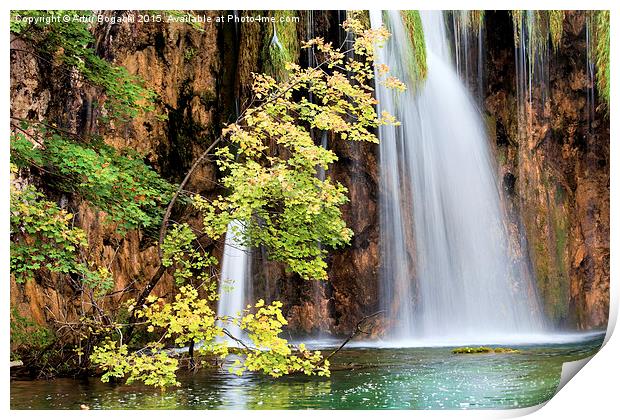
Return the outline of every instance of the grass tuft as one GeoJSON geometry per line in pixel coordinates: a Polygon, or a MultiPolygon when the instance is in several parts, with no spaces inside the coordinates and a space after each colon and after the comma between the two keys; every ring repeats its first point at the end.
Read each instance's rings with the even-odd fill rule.
{"type": "Polygon", "coordinates": [[[400,12],[404,24],[409,34],[413,55],[409,64],[412,72],[416,78],[415,82],[423,81],[427,75],[427,68],[426,47],[423,28],[421,18],[418,10],[404,10],[400,12]]]}
{"type": "Polygon", "coordinates": [[[596,76],[597,78],[597,86],[599,93],[608,105],[610,98],[610,14],[609,10],[595,11],[595,63],[597,70],[596,76]]]}

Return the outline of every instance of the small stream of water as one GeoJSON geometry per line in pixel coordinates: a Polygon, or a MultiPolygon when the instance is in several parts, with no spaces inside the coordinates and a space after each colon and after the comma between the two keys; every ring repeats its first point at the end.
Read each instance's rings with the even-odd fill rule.
{"type": "MultiPolygon", "coordinates": [[[[243,233],[243,225],[237,221],[233,221],[228,226],[225,241],[225,246],[222,261],[222,268],[220,277],[219,294],[217,313],[218,317],[236,317],[244,308],[246,296],[248,267],[248,250],[241,240],[241,236],[243,233]]],[[[220,325],[228,330],[230,334],[237,338],[242,338],[242,331],[238,326],[231,322],[222,322],[220,325]]]]}

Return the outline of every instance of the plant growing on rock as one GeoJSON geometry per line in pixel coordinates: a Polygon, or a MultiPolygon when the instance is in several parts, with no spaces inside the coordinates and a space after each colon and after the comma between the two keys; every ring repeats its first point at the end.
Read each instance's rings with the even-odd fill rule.
{"type": "Polygon", "coordinates": [[[596,57],[595,60],[597,70],[597,87],[600,94],[608,105],[610,98],[610,10],[595,11],[595,46],[594,48],[596,57]]]}
{"type": "Polygon", "coordinates": [[[122,66],[115,66],[97,55],[93,48],[95,40],[90,30],[88,21],[96,21],[95,12],[86,10],[12,10],[11,15],[11,34],[28,42],[34,51],[11,48],[15,52],[21,54],[29,54],[49,62],[54,62],[65,66],[68,72],[83,77],[87,83],[102,89],[105,96],[104,110],[107,115],[105,120],[121,122],[128,121],[141,113],[154,110],[155,93],[146,87],[143,82],[122,66]]]}
{"type": "MultiPolygon", "coordinates": [[[[114,284],[110,267],[102,264],[90,246],[78,202],[99,211],[113,235],[122,238],[130,230],[151,228],[160,224],[164,205],[168,202],[174,187],[155,172],[135,152],[115,149],[96,136],[85,138],[55,123],[11,115],[11,173],[10,196],[11,255],[10,260],[11,274],[17,284],[32,282],[53,282],[56,292],[67,288],[79,298],[78,320],[67,320],[67,311],[46,312],[53,319],[54,341],[42,350],[31,344],[32,363],[49,366],[61,364],[39,352],[60,354],[65,361],[81,363],[83,359],[72,351],[68,355],[62,350],[77,342],[81,353],[83,340],[98,340],[92,332],[92,324],[111,323],[112,313],[101,304],[112,292],[114,284]],[[52,347],[56,345],[62,351],[56,352],[52,347]]],[[[56,71],[73,81],[82,82],[96,89],[101,99],[100,118],[112,129],[115,123],[123,123],[141,113],[152,111],[155,94],[126,69],[112,64],[97,55],[91,25],[87,19],[94,16],[93,11],[11,11],[11,57],[36,60],[40,71],[56,71]],[[62,21],[65,16],[71,17],[69,22],[62,21]],[[78,15],[85,19],[74,19],[78,15]]],[[[26,342],[21,347],[22,355],[27,356],[26,342]]]]}

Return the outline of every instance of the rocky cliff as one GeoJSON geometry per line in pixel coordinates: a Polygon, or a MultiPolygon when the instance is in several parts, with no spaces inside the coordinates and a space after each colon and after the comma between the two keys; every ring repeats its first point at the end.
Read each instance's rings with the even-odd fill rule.
{"type": "Polygon", "coordinates": [[[607,322],[609,301],[609,117],[607,106],[598,98],[592,77],[588,75],[588,50],[593,47],[586,45],[587,12],[566,12],[560,44],[556,50],[548,50],[529,75],[518,68],[520,49],[515,49],[513,23],[506,12],[489,12],[486,16],[486,71],[487,81],[484,105],[498,162],[500,180],[516,221],[514,229],[527,239],[526,250],[531,260],[544,310],[553,325],[565,328],[604,328],[607,322]],[[528,77],[526,89],[522,89],[523,82],[519,78],[528,77]],[[542,69],[542,77],[537,75],[539,65],[542,69]]]}
{"type": "MultiPolygon", "coordinates": [[[[498,162],[500,179],[517,221],[513,228],[525,236],[545,311],[555,325],[583,328],[603,327],[607,320],[609,296],[609,123],[606,107],[598,102],[589,105],[584,98],[593,85],[586,73],[585,14],[569,13],[564,24],[564,34],[559,50],[550,55],[547,93],[535,88],[527,109],[531,124],[525,127],[519,117],[523,105],[516,90],[515,57],[512,23],[507,11],[486,14],[486,79],[484,105],[498,162]]],[[[265,70],[264,43],[271,38],[270,27],[254,23],[208,25],[200,32],[186,24],[136,24],[100,25],[94,28],[98,54],[142,77],[159,96],[155,112],[166,118],[155,118],[150,114],[113,128],[97,124],[99,92],[32,53],[31,48],[16,39],[11,46],[11,115],[32,120],[46,120],[86,137],[97,134],[116,147],[128,147],[145,154],[145,160],[170,181],[179,182],[195,158],[206,149],[249,97],[250,72],[265,70]]],[[[256,296],[283,300],[292,332],[307,333],[321,328],[346,335],[359,319],[377,309],[379,288],[378,146],[327,141],[340,158],[327,173],[348,188],[350,202],[343,207],[344,218],[355,234],[349,247],[329,253],[329,281],[322,283],[303,282],[286,272],[280,264],[270,263],[263,249],[253,251],[253,289],[256,296]]],[[[114,273],[116,294],[110,299],[119,300],[131,295],[157,270],[156,233],[135,231],[122,238],[100,222],[101,215],[73,197],[65,197],[66,204],[77,216],[77,223],[88,232],[91,253],[114,273]]],[[[11,304],[41,323],[73,318],[77,314],[66,312],[80,300],[69,287],[53,278],[11,285],[11,304]]],[[[185,189],[211,198],[218,192],[216,166],[205,161],[185,189]]],[[[313,12],[314,34],[338,40],[338,12],[313,12]]],[[[190,208],[177,208],[172,220],[188,219],[198,229],[201,222],[190,208]]],[[[301,20],[294,35],[298,43],[309,35],[307,12],[300,12],[301,20]]],[[[155,290],[160,296],[172,293],[175,286],[166,275],[155,290]]],[[[218,254],[221,247],[204,238],[203,245],[218,254]]],[[[301,53],[296,60],[309,60],[301,53]]],[[[215,16],[219,12],[203,12],[215,16]]]]}
{"type": "MultiPolygon", "coordinates": [[[[78,78],[66,73],[58,63],[50,62],[36,54],[32,47],[17,39],[11,41],[11,116],[37,121],[45,121],[86,138],[95,135],[102,136],[106,143],[118,148],[130,148],[144,155],[144,159],[166,178],[178,184],[196,157],[218,137],[222,125],[234,116],[234,76],[236,43],[233,38],[235,33],[215,24],[200,32],[186,24],[125,23],[97,25],[93,29],[97,42],[95,48],[99,55],[141,77],[158,96],[155,110],[119,126],[112,127],[99,123],[101,92],[78,78]]],[[[75,216],[76,224],[86,231],[89,241],[89,253],[98,264],[109,267],[113,274],[116,293],[109,298],[118,301],[135,295],[159,267],[156,246],[156,232],[132,231],[123,237],[115,233],[115,227],[101,223],[102,215],[76,197],[64,197],[64,204],[75,216]]],[[[11,282],[11,304],[40,323],[74,320],[77,315],[76,308],[81,299],[65,284],[52,276],[21,284],[11,282]]],[[[214,163],[206,162],[194,175],[186,189],[211,198],[217,190],[217,175],[214,163]]],[[[193,225],[200,227],[200,221],[190,209],[177,209],[172,219],[188,218],[193,225]]],[[[165,275],[154,292],[162,296],[174,291],[171,277],[165,275]]],[[[137,14],[137,12],[120,12],[105,12],[109,15],[137,14]]],[[[207,239],[203,244],[207,248],[212,245],[207,239]]],[[[216,15],[213,10],[205,14],[216,15]]]]}

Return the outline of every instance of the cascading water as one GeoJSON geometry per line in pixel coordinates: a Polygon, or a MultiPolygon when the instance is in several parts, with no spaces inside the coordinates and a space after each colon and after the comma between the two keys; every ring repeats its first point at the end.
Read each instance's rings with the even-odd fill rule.
{"type": "MultiPolygon", "coordinates": [[[[217,312],[218,317],[236,317],[244,308],[246,296],[248,267],[248,250],[241,240],[241,236],[243,233],[243,226],[240,222],[235,220],[229,223],[226,234],[219,288],[219,298],[217,312]]],[[[233,337],[242,339],[242,332],[238,326],[230,322],[222,322],[220,325],[226,329],[233,337]]]]}
{"type": "Polygon", "coordinates": [[[512,257],[504,222],[504,215],[485,132],[480,115],[451,62],[441,12],[421,12],[427,52],[428,77],[415,89],[413,73],[408,66],[415,56],[399,11],[371,11],[371,25],[376,28],[384,22],[392,34],[384,47],[378,50],[378,62],[388,64],[392,74],[411,86],[405,93],[396,93],[377,84],[376,93],[380,109],[392,113],[402,124],[396,127],[384,126],[379,129],[380,140],[381,199],[382,303],[392,324],[391,333],[394,340],[418,340],[438,342],[503,342],[510,336],[534,334],[543,330],[544,322],[535,299],[531,299],[533,287],[531,279],[523,276],[519,260],[512,257]]]}
{"type": "MultiPolygon", "coordinates": [[[[238,313],[242,311],[246,302],[246,293],[249,285],[250,269],[249,249],[243,243],[241,239],[244,227],[239,221],[235,220],[228,224],[224,247],[218,292],[219,296],[217,312],[217,317],[236,317],[238,313]]],[[[242,339],[243,335],[239,327],[230,322],[220,322],[220,326],[224,327],[235,338],[242,339]]],[[[234,33],[237,40],[241,37],[237,19],[234,20],[235,29],[234,33]]],[[[235,110],[237,117],[240,113],[239,98],[235,98],[235,110]]],[[[240,12],[234,9],[233,14],[237,17],[240,12]]],[[[278,43],[274,28],[274,40],[278,43]]],[[[226,340],[231,344],[231,340],[226,340]]]]}

